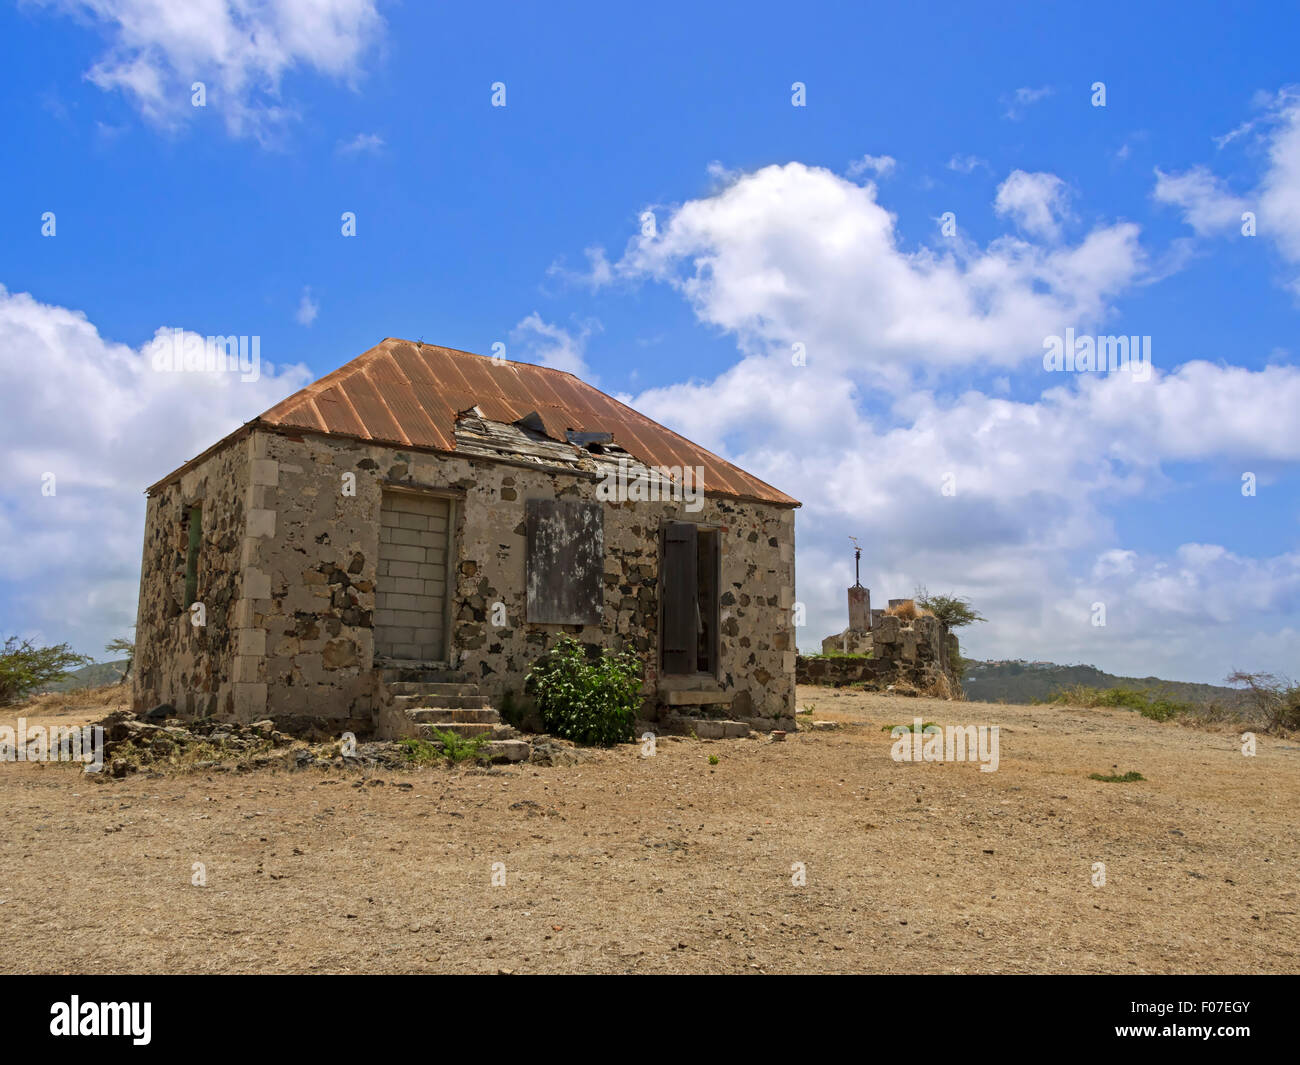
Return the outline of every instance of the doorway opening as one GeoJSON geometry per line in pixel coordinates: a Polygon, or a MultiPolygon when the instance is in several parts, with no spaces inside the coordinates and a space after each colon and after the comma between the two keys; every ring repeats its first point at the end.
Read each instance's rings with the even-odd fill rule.
{"type": "Polygon", "coordinates": [[[683,675],[699,674],[718,675],[721,530],[683,522],[669,522],[664,528],[661,564],[662,612],[661,666],[664,674],[683,675]]]}

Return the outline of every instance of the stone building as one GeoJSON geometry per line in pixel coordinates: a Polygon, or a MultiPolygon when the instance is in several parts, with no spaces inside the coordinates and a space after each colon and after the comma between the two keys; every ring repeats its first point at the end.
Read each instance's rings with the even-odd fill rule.
{"type": "Polygon", "coordinates": [[[632,650],[645,662],[645,714],[688,705],[760,725],[792,721],[794,709],[794,499],[565,373],[396,339],[389,339],[247,423],[149,488],[138,616],[134,700],[137,711],[168,703],[182,714],[245,721],[306,719],[335,731],[409,735],[411,721],[494,722],[496,709],[520,698],[529,666],[565,632],[587,645],[632,650]]]}

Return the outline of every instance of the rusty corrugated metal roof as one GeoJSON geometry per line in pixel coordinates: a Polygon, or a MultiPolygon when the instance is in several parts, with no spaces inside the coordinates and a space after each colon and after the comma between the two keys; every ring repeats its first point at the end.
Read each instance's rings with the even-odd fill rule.
{"type": "Polygon", "coordinates": [[[448,452],[456,451],[455,426],[457,412],[477,406],[486,419],[510,424],[536,411],[550,436],[563,442],[566,430],[612,432],[615,443],[648,466],[702,466],[706,493],[797,507],[798,501],[563,371],[529,364],[493,360],[476,354],[390,338],[266,411],[254,424],[342,435],[375,443],[448,452]]]}

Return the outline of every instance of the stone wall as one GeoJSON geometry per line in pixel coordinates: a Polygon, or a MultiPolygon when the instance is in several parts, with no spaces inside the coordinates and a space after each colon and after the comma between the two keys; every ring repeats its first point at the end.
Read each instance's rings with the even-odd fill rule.
{"type": "Polygon", "coordinates": [[[797,679],[800,684],[827,685],[837,687],[867,682],[874,682],[891,671],[890,664],[863,657],[836,656],[832,657],[799,656],[797,660],[797,679]]]}
{"type": "Polygon", "coordinates": [[[793,717],[795,648],[791,617],[794,582],[794,517],[792,509],[709,497],[697,514],[671,501],[604,503],[604,607],[599,626],[536,625],[525,622],[525,501],[530,498],[595,499],[596,480],[591,476],[468,457],[414,453],[309,433],[298,436],[256,430],[246,441],[248,522],[241,559],[244,588],[234,624],[233,698],[217,706],[244,721],[263,716],[306,715],[331,721],[338,727],[366,728],[375,710],[374,616],[381,495],[386,484],[428,489],[452,499],[454,576],[451,609],[451,666],[467,672],[496,706],[522,693],[524,674],[563,631],[588,644],[631,649],[645,659],[647,711],[671,688],[711,691],[740,719],[793,717]],[[719,678],[660,678],[658,660],[660,524],[668,518],[722,527],[719,678]]]}
{"type": "Polygon", "coordinates": [[[872,634],[874,657],[891,665],[895,678],[915,687],[929,689],[941,683],[940,674],[952,679],[952,660],[957,651],[957,639],[938,618],[923,615],[909,621],[886,613],[872,634]]]}
{"type": "Polygon", "coordinates": [[[860,682],[881,686],[896,684],[934,693],[957,692],[960,688],[952,667],[959,651],[957,638],[934,616],[922,616],[909,620],[886,614],[879,618],[875,629],[869,633],[855,633],[850,630],[823,640],[823,653],[842,650],[851,655],[870,654],[872,658],[850,657],[799,657],[797,665],[798,683],[839,685],[860,682]]]}
{"type": "Polygon", "coordinates": [[[238,610],[242,594],[242,574],[245,555],[245,518],[250,502],[250,467],[248,442],[236,441],[212,454],[177,481],[158,490],[147,502],[133,672],[133,705],[137,713],[165,703],[188,715],[234,714],[236,705],[235,659],[238,649],[238,610]],[[188,543],[185,520],[190,505],[203,504],[196,598],[203,606],[204,625],[194,626],[184,590],[188,543]]]}
{"type": "Polygon", "coordinates": [[[850,629],[827,637],[822,641],[822,654],[828,654],[837,653],[855,655],[864,655],[872,653],[874,645],[871,631],[850,629]]]}

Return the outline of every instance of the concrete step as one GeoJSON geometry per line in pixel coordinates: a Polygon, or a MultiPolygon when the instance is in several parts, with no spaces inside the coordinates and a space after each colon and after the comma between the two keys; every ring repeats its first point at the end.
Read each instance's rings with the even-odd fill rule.
{"type": "Polygon", "coordinates": [[[417,694],[459,696],[475,696],[479,694],[478,685],[471,683],[432,682],[395,681],[386,685],[387,690],[394,695],[412,695],[417,694]]]}
{"type": "Polygon", "coordinates": [[[496,726],[490,723],[450,722],[436,725],[426,724],[417,724],[415,728],[419,737],[429,740],[437,740],[436,731],[452,732],[462,737],[467,738],[484,735],[491,737],[496,726]]]}
{"type": "Polygon", "coordinates": [[[454,722],[500,724],[499,713],[494,709],[484,707],[471,709],[466,708],[428,707],[426,708],[413,708],[406,711],[407,717],[416,722],[437,724],[443,722],[454,722]]]}
{"type": "Polygon", "coordinates": [[[391,705],[398,709],[418,709],[428,707],[434,708],[481,709],[487,706],[487,699],[481,695],[466,696],[426,694],[392,696],[391,705]]]}

